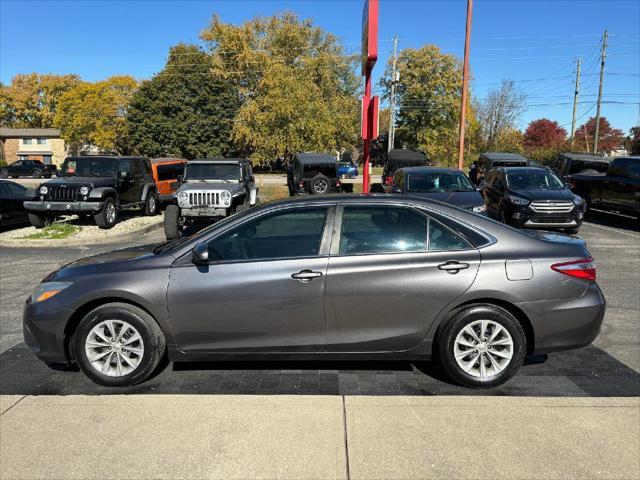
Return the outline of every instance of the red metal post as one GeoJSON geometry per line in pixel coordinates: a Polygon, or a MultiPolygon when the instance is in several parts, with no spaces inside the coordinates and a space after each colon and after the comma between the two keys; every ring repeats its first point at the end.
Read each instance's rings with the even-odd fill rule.
{"type": "MultiPolygon", "coordinates": [[[[370,165],[370,154],[369,150],[370,144],[369,133],[363,139],[363,193],[369,193],[370,179],[369,171],[370,165]]],[[[368,113],[371,96],[371,69],[367,69],[365,80],[365,89],[363,102],[366,107],[364,114],[367,118],[367,128],[370,133],[371,129],[369,111],[368,113]]]]}
{"type": "Polygon", "coordinates": [[[458,167],[461,171],[464,167],[464,150],[465,132],[466,114],[467,94],[468,88],[469,66],[470,40],[471,33],[472,15],[473,0],[468,0],[467,7],[466,30],[464,54],[463,73],[463,82],[462,89],[460,125],[459,146],[458,167]]]}

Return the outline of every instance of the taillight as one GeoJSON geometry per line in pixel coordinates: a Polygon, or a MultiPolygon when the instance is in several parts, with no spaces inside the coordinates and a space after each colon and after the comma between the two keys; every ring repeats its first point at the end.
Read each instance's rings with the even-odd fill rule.
{"type": "Polygon", "coordinates": [[[300,181],[299,183],[299,187],[302,188],[304,188],[304,181],[300,181]]]}
{"type": "Polygon", "coordinates": [[[555,271],[578,278],[595,281],[596,279],[596,266],[595,261],[591,258],[584,259],[573,261],[555,264],[550,267],[555,271]]]}
{"type": "Polygon", "coordinates": [[[388,176],[389,177],[383,177],[383,184],[386,185],[387,185],[391,183],[392,177],[388,176]]]}
{"type": "Polygon", "coordinates": [[[336,187],[339,187],[341,184],[340,180],[337,180],[336,183],[336,187]]]}

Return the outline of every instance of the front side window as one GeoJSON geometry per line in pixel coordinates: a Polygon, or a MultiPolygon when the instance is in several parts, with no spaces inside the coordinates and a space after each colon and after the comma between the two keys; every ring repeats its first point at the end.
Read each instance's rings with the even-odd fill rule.
{"type": "Polygon", "coordinates": [[[214,239],[209,242],[209,257],[211,261],[235,261],[258,260],[285,258],[301,258],[317,256],[319,254],[327,210],[327,206],[313,208],[297,208],[265,215],[249,221],[214,239]]]}
{"type": "Polygon", "coordinates": [[[364,206],[362,207],[345,207],[343,212],[339,253],[348,255],[374,253],[421,251],[426,250],[427,217],[409,208],[390,206],[364,206]]]}

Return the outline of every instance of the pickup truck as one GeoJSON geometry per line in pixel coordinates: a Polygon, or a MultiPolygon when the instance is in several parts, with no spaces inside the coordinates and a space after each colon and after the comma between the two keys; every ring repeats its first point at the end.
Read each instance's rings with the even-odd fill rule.
{"type": "Polygon", "coordinates": [[[637,217],[640,221],[640,157],[620,157],[612,160],[605,173],[595,174],[575,174],[568,176],[567,183],[574,193],[584,198],[587,203],[587,207],[622,213],[637,217]]]}

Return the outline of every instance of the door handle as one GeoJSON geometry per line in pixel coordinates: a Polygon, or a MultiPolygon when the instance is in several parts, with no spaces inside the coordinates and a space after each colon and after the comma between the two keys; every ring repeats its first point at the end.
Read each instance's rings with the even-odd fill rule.
{"type": "Polygon", "coordinates": [[[322,272],[313,271],[306,269],[291,275],[291,278],[298,280],[303,283],[307,283],[314,279],[322,276],[322,272]]]}
{"type": "Polygon", "coordinates": [[[445,263],[438,265],[438,269],[445,271],[449,273],[454,274],[458,273],[460,270],[469,268],[469,263],[463,263],[455,261],[449,261],[445,263]]]}

